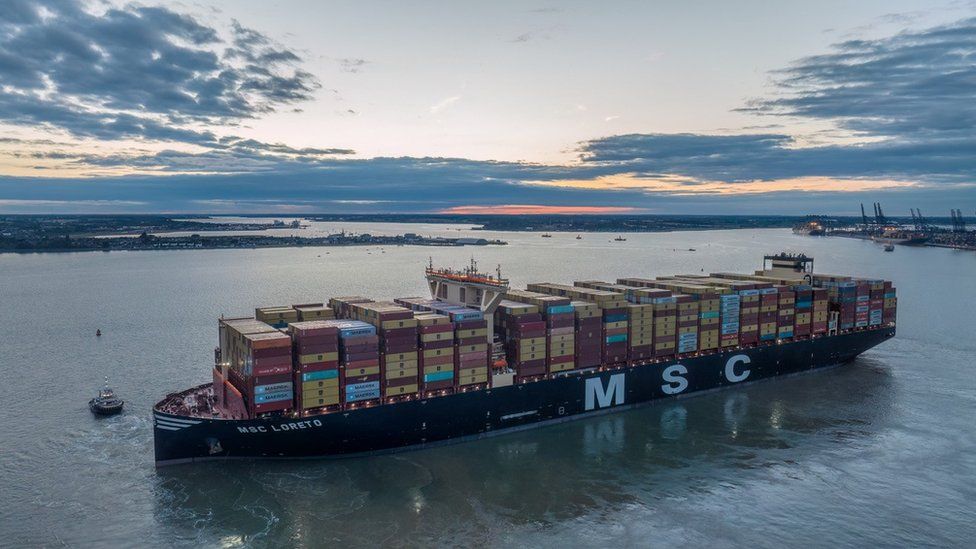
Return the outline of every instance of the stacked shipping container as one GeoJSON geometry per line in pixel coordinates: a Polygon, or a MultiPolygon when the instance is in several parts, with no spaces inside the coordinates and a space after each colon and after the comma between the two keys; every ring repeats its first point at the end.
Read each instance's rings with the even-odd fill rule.
{"type": "Polygon", "coordinates": [[[321,408],[332,409],[339,407],[344,377],[339,361],[339,328],[333,323],[326,320],[298,321],[290,324],[288,330],[293,342],[293,359],[296,409],[304,412],[308,410],[321,408]]]}

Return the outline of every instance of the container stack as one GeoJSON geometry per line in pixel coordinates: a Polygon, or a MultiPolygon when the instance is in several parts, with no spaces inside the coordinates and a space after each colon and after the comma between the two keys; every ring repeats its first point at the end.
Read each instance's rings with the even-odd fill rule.
{"type": "Polygon", "coordinates": [[[677,351],[678,318],[677,313],[677,298],[671,295],[653,298],[654,336],[654,357],[666,357],[674,355],[677,351]]]}
{"type": "Polygon", "coordinates": [[[542,379],[547,372],[546,361],[546,325],[537,305],[509,300],[502,300],[496,310],[496,329],[504,344],[508,364],[515,370],[516,380],[522,382],[542,379]]]}
{"type": "Polygon", "coordinates": [[[677,353],[681,354],[695,352],[698,350],[699,332],[699,303],[693,296],[685,294],[679,294],[675,296],[677,301],[678,331],[677,353]]]}
{"type": "Polygon", "coordinates": [[[537,292],[514,290],[509,290],[506,294],[506,299],[517,302],[530,304],[537,307],[546,326],[546,359],[547,373],[552,374],[575,369],[575,313],[569,297],[555,296],[537,292]]]}
{"type": "Polygon", "coordinates": [[[458,390],[465,390],[469,388],[486,384],[488,380],[488,322],[481,311],[460,305],[451,304],[439,301],[429,303],[432,310],[448,317],[454,327],[454,360],[455,368],[454,383],[458,390]]]}
{"type": "Polygon", "coordinates": [[[654,334],[653,330],[654,324],[654,312],[652,303],[627,303],[629,336],[628,337],[628,359],[632,361],[649,359],[654,357],[654,334]]]}
{"type": "Polygon", "coordinates": [[[455,341],[454,327],[448,316],[429,312],[421,312],[414,315],[418,322],[419,340],[418,359],[422,392],[426,395],[432,395],[440,391],[452,391],[455,384],[455,358],[454,347],[455,341]]]}
{"type": "Polygon", "coordinates": [[[812,297],[813,307],[812,311],[811,334],[822,334],[827,333],[829,320],[829,293],[826,288],[812,288],[812,297]]]}
{"type": "Polygon", "coordinates": [[[219,319],[219,331],[222,367],[226,369],[224,397],[225,401],[231,400],[238,392],[250,418],[268,412],[292,409],[293,399],[291,338],[269,325],[253,318],[219,319]],[[237,389],[236,393],[228,390],[227,381],[237,389]]]}
{"type": "Polygon", "coordinates": [[[715,350],[720,347],[721,307],[720,295],[716,293],[707,293],[699,295],[699,350],[715,350]]]}
{"type": "Polygon", "coordinates": [[[887,324],[896,322],[896,312],[897,302],[896,291],[891,282],[886,280],[884,287],[883,318],[883,322],[887,324]]]}
{"type": "Polygon", "coordinates": [[[741,322],[741,302],[742,296],[738,294],[724,294],[719,296],[720,302],[720,345],[722,348],[729,347],[739,346],[741,322]]]}
{"type": "Polygon", "coordinates": [[[793,304],[793,308],[796,312],[793,323],[793,337],[809,336],[813,331],[813,286],[806,284],[798,284],[792,287],[796,300],[793,304]]]}
{"type": "Polygon", "coordinates": [[[315,409],[337,409],[341,404],[341,389],[344,377],[339,366],[339,330],[335,323],[325,320],[299,321],[300,322],[290,324],[288,330],[292,338],[296,409],[303,413],[315,409]]]}
{"type": "Polygon", "coordinates": [[[789,286],[776,286],[778,293],[777,328],[777,339],[790,339],[794,336],[795,314],[795,291],[789,286]]]}
{"type": "Polygon", "coordinates": [[[598,367],[602,361],[602,310],[594,303],[575,299],[571,304],[574,310],[575,324],[575,354],[577,369],[598,367]]]}
{"type": "Polygon", "coordinates": [[[856,288],[857,303],[855,311],[855,327],[867,327],[869,322],[870,308],[870,301],[871,285],[869,281],[863,280],[858,280],[856,288]]]}
{"type": "Polygon", "coordinates": [[[379,337],[381,394],[383,398],[394,397],[417,393],[419,389],[418,364],[418,332],[417,321],[412,310],[394,302],[363,302],[347,304],[350,318],[365,322],[376,328],[379,337]]]}
{"type": "Polygon", "coordinates": [[[870,280],[869,326],[877,326],[882,324],[883,320],[885,280],[870,280]]]}
{"type": "Polygon", "coordinates": [[[381,395],[380,383],[381,379],[380,373],[379,340],[375,326],[359,320],[333,320],[328,322],[337,327],[339,332],[339,361],[344,374],[342,389],[344,405],[353,405],[377,402],[381,395]]]}
{"type": "Polygon", "coordinates": [[[298,315],[298,321],[304,321],[327,320],[334,319],[335,315],[331,308],[327,307],[322,303],[312,303],[306,304],[293,305],[292,308],[296,310],[298,315]]]}
{"type": "Polygon", "coordinates": [[[243,335],[243,341],[247,358],[243,372],[246,385],[241,392],[246,395],[248,407],[254,415],[275,411],[292,409],[294,395],[291,371],[291,337],[279,332],[270,332],[243,335]]]}
{"type": "Polygon", "coordinates": [[[779,291],[776,287],[765,288],[760,290],[759,311],[759,339],[762,341],[771,341],[777,339],[779,291]]]}
{"type": "Polygon", "coordinates": [[[351,305],[372,302],[373,300],[369,298],[361,296],[345,296],[341,297],[335,297],[329,300],[328,306],[333,312],[334,318],[341,319],[347,319],[351,318],[351,305]]]}
{"type": "Polygon", "coordinates": [[[255,309],[255,318],[260,321],[265,323],[275,328],[282,329],[286,328],[288,324],[299,320],[299,315],[298,311],[291,307],[283,306],[265,307],[255,309]]]}
{"type": "Polygon", "coordinates": [[[741,306],[739,345],[754,345],[759,342],[761,297],[761,289],[748,289],[739,291],[741,306]]]}

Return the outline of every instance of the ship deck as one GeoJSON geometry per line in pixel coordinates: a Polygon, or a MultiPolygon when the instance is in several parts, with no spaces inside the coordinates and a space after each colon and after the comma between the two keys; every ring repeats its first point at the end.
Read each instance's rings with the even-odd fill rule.
{"type": "Polygon", "coordinates": [[[178,392],[169,394],[154,406],[154,411],[185,417],[190,417],[210,419],[222,419],[220,410],[216,407],[211,382],[178,392]]]}
{"type": "MultiPolygon", "coordinates": [[[[220,409],[216,406],[211,382],[170,394],[154,406],[155,411],[182,417],[219,420],[231,418],[222,416],[220,409]]],[[[835,336],[824,334],[822,335],[805,336],[782,341],[760,342],[754,345],[746,345],[649,359],[633,363],[606,364],[596,369],[598,371],[606,371],[665,362],[669,362],[723,353],[727,353],[776,345],[786,345],[812,339],[829,338],[835,336]]],[[[891,327],[886,324],[864,328],[859,328],[838,332],[837,336],[862,331],[881,329],[891,327]]],[[[592,368],[585,371],[569,371],[560,375],[581,375],[594,373],[592,368]]],[[[323,410],[317,413],[329,413],[323,410]]]]}

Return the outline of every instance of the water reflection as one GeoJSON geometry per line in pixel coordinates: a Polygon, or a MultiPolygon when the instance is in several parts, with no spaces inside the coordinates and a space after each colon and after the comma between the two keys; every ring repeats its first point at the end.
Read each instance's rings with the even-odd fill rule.
{"type": "Polygon", "coordinates": [[[411,545],[444,538],[446,531],[473,544],[492,540],[502,526],[549,524],[586,515],[596,509],[606,514],[647,498],[673,496],[741,480],[752,469],[799,461],[833,450],[832,445],[865,445],[886,428],[884,420],[898,394],[890,373],[871,359],[860,359],[853,365],[805,376],[795,377],[496,438],[425,451],[363,459],[331,461],[233,462],[161,469],[157,474],[155,518],[161,529],[180,539],[231,546],[237,543],[260,544],[269,538],[302,546],[334,542],[370,544],[411,545]]]}

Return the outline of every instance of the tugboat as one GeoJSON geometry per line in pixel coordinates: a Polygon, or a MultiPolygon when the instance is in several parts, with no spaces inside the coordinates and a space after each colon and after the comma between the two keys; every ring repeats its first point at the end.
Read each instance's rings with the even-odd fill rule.
{"type": "Polygon", "coordinates": [[[581,240],[582,238],[582,236],[578,234],[576,238],[577,240],[581,240]]]}
{"type": "Polygon", "coordinates": [[[99,415],[114,415],[119,413],[123,410],[124,401],[118,398],[109,386],[106,378],[104,387],[99,391],[98,396],[89,401],[89,407],[92,413],[99,415]]]}
{"type": "Polygon", "coordinates": [[[543,238],[552,238],[552,235],[548,233],[545,233],[540,236],[543,238]]]}
{"type": "Polygon", "coordinates": [[[626,241],[627,239],[621,236],[619,236],[615,238],[614,241],[623,242],[621,241],[626,241]]]}

